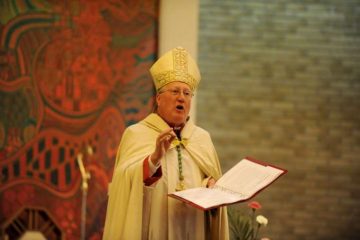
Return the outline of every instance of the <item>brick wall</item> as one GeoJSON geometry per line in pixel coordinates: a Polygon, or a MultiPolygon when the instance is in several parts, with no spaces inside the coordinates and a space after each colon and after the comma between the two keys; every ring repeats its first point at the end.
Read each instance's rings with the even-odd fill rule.
{"type": "Polygon", "coordinates": [[[320,1],[272,0],[200,0],[199,63],[203,77],[197,96],[197,120],[199,125],[210,131],[222,162],[224,172],[244,156],[251,156],[287,168],[290,172],[255,198],[263,205],[261,213],[269,219],[269,225],[261,231],[261,235],[273,239],[359,239],[360,235],[360,37],[360,1],[350,0],[343,1],[327,0],[320,1]]]}

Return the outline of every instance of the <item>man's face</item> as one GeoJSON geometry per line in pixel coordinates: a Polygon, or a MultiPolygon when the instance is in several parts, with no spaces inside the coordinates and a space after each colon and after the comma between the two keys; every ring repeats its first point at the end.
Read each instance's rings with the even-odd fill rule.
{"type": "Polygon", "coordinates": [[[159,92],[156,97],[158,107],[157,112],[170,126],[178,126],[186,122],[190,109],[192,97],[193,94],[189,87],[186,83],[178,82],[173,82],[164,86],[159,92]]]}

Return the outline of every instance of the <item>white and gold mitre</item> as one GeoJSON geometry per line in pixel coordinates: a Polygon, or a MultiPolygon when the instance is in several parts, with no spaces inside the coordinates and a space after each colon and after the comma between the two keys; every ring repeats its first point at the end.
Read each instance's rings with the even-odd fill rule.
{"type": "Polygon", "coordinates": [[[184,48],[180,47],[176,47],[166,53],[160,58],[156,61],[150,69],[151,74],[157,91],[167,84],[178,81],[179,82],[183,82],[189,85],[192,91],[195,91],[201,79],[199,70],[197,65],[188,52],[184,48]]]}

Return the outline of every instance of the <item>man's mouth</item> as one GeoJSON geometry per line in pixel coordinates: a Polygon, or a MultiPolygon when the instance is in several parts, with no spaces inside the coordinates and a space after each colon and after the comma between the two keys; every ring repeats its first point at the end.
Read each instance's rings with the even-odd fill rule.
{"type": "Polygon", "coordinates": [[[176,108],[178,110],[184,110],[184,106],[180,105],[177,105],[176,108]]]}

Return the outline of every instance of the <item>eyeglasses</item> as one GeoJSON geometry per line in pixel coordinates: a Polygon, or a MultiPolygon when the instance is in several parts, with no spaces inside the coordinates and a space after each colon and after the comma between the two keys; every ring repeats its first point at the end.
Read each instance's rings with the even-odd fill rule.
{"type": "Polygon", "coordinates": [[[190,99],[194,94],[193,95],[192,91],[188,90],[184,89],[186,90],[177,89],[178,88],[174,89],[167,89],[159,92],[159,94],[166,92],[170,92],[173,96],[180,96],[182,92],[182,94],[183,94],[185,98],[190,99]]]}

